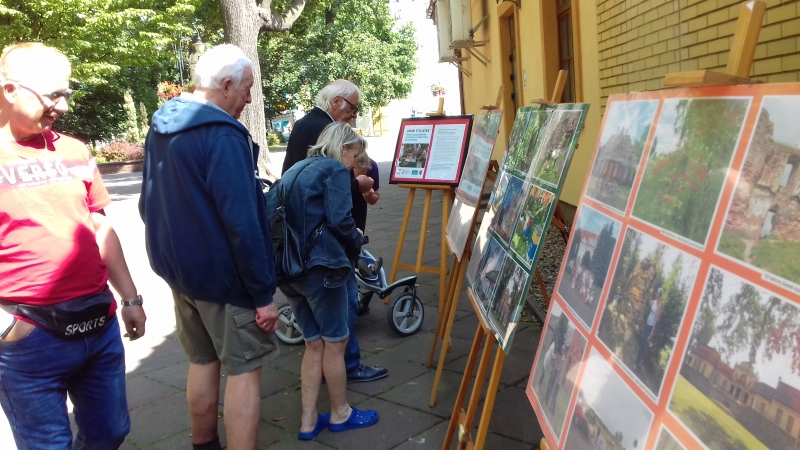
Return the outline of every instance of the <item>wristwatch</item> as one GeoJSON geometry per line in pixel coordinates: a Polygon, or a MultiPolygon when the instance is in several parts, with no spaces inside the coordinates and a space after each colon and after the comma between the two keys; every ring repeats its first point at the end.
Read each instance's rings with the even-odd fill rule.
{"type": "Polygon", "coordinates": [[[134,299],[125,300],[121,300],[121,306],[125,307],[126,306],[141,306],[143,303],[143,299],[141,295],[137,295],[134,299]]]}

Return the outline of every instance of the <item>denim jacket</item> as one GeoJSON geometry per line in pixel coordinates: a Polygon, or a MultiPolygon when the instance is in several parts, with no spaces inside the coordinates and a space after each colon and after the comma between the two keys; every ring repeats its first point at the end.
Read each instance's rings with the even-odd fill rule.
{"type": "Polygon", "coordinates": [[[311,251],[307,267],[320,266],[335,269],[352,267],[350,260],[356,257],[360,251],[363,239],[357,228],[351,213],[352,207],[350,173],[346,166],[332,158],[315,156],[294,165],[284,175],[278,187],[287,193],[295,177],[297,178],[286,202],[286,220],[302,240],[301,248],[305,249],[315,230],[323,223],[322,232],[311,251]],[[308,163],[308,167],[302,170],[308,163]]]}

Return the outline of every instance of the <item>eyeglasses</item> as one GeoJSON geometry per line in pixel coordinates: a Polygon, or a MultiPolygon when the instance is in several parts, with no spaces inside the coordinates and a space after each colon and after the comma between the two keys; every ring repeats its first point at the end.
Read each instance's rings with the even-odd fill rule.
{"type": "Polygon", "coordinates": [[[68,104],[74,94],[74,91],[70,89],[60,90],[47,93],[41,93],[37,91],[30,87],[18,82],[14,82],[20,87],[25,89],[37,96],[40,100],[43,98],[47,98],[51,102],[56,105],[62,97],[68,104]]]}
{"type": "Polygon", "coordinates": [[[358,113],[359,111],[359,107],[356,105],[352,103],[345,98],[343,97],[339,97],[341,98],[353,108],[355,113],[358,113]]]}

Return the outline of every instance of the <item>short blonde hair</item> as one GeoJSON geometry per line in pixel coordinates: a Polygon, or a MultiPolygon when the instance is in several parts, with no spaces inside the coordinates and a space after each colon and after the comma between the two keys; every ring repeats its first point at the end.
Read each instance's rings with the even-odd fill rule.
{"type": "Polygon", "coordinates": [[[310,148],[308,152],[308,157],[317,156],[329,157],[342,162],[342,146],[351,148],[357,145],[361,145],[361,150],[360,154],[366,152],[367,144],[366,140],[354,132],[348,124],[341,122],[334,122],[325,127],[318,139],[317,144],[310,148]]]}
{"type": "Polygon", "coordinates": [[[366,168],[367,170],[371,169],[371,161],[369,156],[365,150],[362,150],[359,154],[355,159],[355,163],[357,167],[366,168]]]}
{"type": "Polygon", "coordinates": [[[5,47],[0,57],[0,76],[2,80],[25,81],[19,78],[28,78],[34,75],[47,74],[52,73],[60,67],[68,78],[71,74],[71,67],[68,58],[57,49],[38,42],[24,42],[5,47]]]}

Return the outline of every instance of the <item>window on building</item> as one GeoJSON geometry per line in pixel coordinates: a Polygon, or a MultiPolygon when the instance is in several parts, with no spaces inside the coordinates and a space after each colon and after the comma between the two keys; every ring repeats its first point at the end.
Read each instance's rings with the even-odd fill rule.
{"type": "Polygon", "coordinates": [[[782,419],[783,413],[782,409],[778,408],[777,409],[774,421],[774,423],[780,426],[782,419]]]}
{"type": "Polygon", "coordinates": [[[787,421],[785,429],[791,436],[793,432],[794,418],[791,414],[787,417],[787,421]]]}
{"type": "Polygon", "coordinates": [[[562,97],[562,102],[567,103],[571,103],[576,101],[575,88],[575,70],[572,17],[571,0],[556,0],[556,5],[559,54],[559,69],[568,71],[568,75],[562,97]]]}

